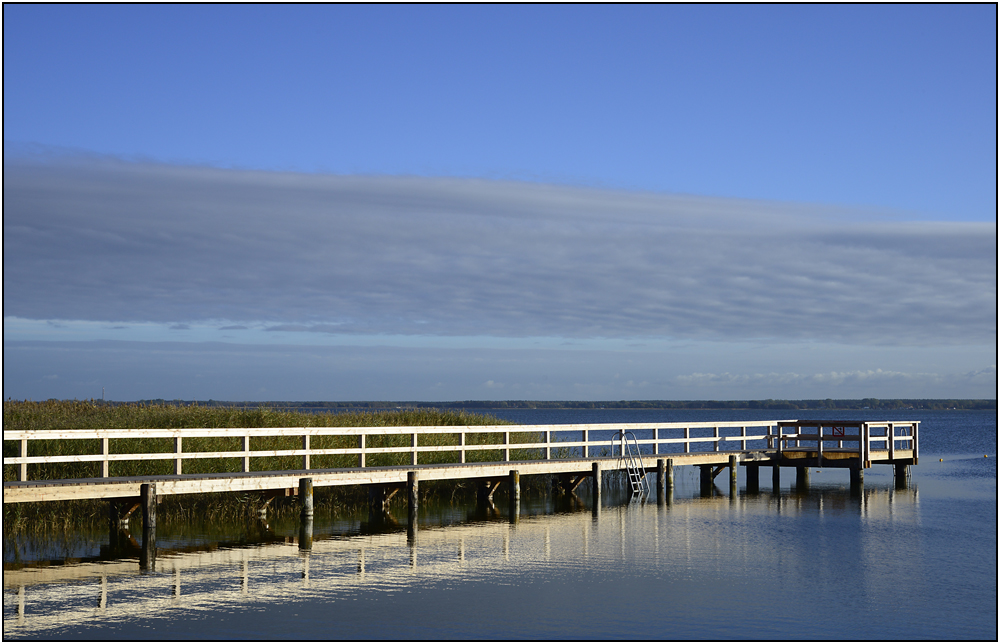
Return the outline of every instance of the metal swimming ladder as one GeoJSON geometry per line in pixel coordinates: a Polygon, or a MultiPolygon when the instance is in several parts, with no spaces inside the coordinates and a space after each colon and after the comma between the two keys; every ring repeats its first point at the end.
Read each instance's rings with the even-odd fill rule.
{"type": "Polygon", "coordinates": [[[612,452],[613,454],[615,440],[619,442],[619,460],[627,471],[629,480],[633,495],[641,493],[648,494],[650,490],[645,475],[645,470],[635,436],[632,432],[619,430],[612,439],[612,452]]]}

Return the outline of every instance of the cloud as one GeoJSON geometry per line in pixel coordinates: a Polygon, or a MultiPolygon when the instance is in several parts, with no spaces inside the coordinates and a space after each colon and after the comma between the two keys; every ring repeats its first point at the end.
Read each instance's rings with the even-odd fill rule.
{"type": "MultiPolygon", "coordinates": [[[[899,367],[809,372],[793,367],[764,372],[754,370],[755,359],[700,373],[690,365],[721,359],[709,355],[681,364],[669,353],[630,354],[610,351],[546,349],[466,349],[336,346],[251,345],[214,342],[127,342],[102,340],[85,342],[33,341],[4,343],[4,394],[12,398],[98,398],[104,385],[111,400],[158,398],[241,400],[465,400],[514,398],[532,400],[708,399],[821,398],[993,398],[996,391],[996,366],[984,366],[974,372],[963,370],[908,371],[899,367]]],[[[933,353],[924,349],[885,349],[877,360],[891,364],[900,360],[891,354],[933,353]]]]}
{"type": "Polygon", "coordinates": [[[863,222],[825,207],[469,179],[311,175],[133,163],[97,158],[16,158],[4,162],[4,315],[33,319],[184,324],[213,320],[230,327],[263,324],[274,330],[346,334],[490,335],[503,337],[752,339],[759,338],[806,339],[861,344],[960,344],[996,342],[996,225],[991,223],[863,222]]]}

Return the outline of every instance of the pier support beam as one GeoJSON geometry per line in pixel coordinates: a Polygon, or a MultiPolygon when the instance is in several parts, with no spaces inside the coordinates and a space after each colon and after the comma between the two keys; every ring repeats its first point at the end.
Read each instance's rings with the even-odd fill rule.
{"type": "Polygon", "coordinates": [[[747,483],[747,493],[759,493],[760,465],[745,464],[745,471],[747,483]]]}
{"type": "Polygon", "coordinates": [[[299,539],[298,550],[307,551],[311,550],[313,541],[313,519],[312,514],[308,516],[304,516],[300,522],[299,539]]]}
{"type": "Polygon", "coordinates": [[[714,478],[730,465],[700,465],[700,491],[703,496],[711,496],[714,486],[714,478]]]}
{"type": "Polygon", "coordinates": [[[910,475],[910,468],[908,464],[900,463],[893,463],[894,469],[895,488],[904,488],[908,486],[910,475]]]}
{"type": "Polygon", "coordinates": [[[673,459],[657,459],[657,501],[659,505],[665,503],[669,495],[672,494],[673,489],[673,459]]]}
{"type": "Polygon", "coordinates": [[[738,460],[736,455],[729,455],[730,491],[730,496],[734,498],[737,496],[737,483],[738,479],[737,474],[738,460]]]}
{"type": "Polygon", "coordinates": [[[313,478],[299,478],[299,485],[300,515],[303,520],[312,518],[314,513],[313,494],[313,478]]]}
{"type": "Polygon", "coordinates": [[[157,499],[155,482],[140,485],[140,502],[142,507],[143,523],[142,545],[140,555],[140,570],[151,570],[155,568],[156,548],[156,513],[157,499]]]}
{"type": "Polygon", "coordinates": [[[599,509],[601,501],[602,476],[599,463],[595,462],[592,465],[593,504],[595,511],[599,509]]]}
{"type": "Polygon", "coordinates": [[[407,474],[407,499],[408,521],[411,525],[416,523],[417,514],[419,502],[419,490],[418,473],[415,471],[409,471],[407,474]]]}
{"type": "Polygon", "coordinates": [[[852,493],[860,493],[863,488],[864,482],[864,468],[860,464],[850,468],[850,485],[852,493]]]}
{"type": "Polygon", "coordinates": [[[519,514],[520,504],[520,495],[519,472],[516,470],[510,470],[508,477],[509,493],[509,510],[511,522],[516,522],[519,514]]]}
{"type": "Polygon", "coordinates": [[[478,484],[477,489],[477,503],[479,507],[486,508],[492,508],[494,504],[493,495],[500,485],[503,479],[499,480],[485,480],[478,484]]]}
{"type": "Polygon", "coordinates": [[[809,484],[809,467],[796,467],[796,488],[800,490],[804,490],[808,488],[809,484]]]}
{"type": "Polygon", "coordinates": [[[780,467],[776,462],[772,467],[772,493],[777,494],[780,489],[780,467]]]}

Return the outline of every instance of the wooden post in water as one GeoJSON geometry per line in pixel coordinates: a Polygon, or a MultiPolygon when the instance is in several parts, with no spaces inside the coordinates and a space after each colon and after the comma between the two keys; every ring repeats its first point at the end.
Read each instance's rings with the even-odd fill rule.
{"type": "Polygon", "coordinates": [[[408,519],[409,525],[415,527],[417,521],[419,500],[418,495],[419,490],[418,483],[418,473],[415,471],[409,471],[407,474],[407,497],[408,519]]]}
{"type": "Polygon", "coordinates": [[[155,482],[140,485],[140,499],[143,516],[143,525],[142,546],[140,554],[140,570],[150,570],[155,568],[156,547],[155,543],[156,537],[156,508],[157,500],[155,482]]]}
{"type": "Polygon", "coordinates": [[[780,488],[780,466],[776,461],[772,468],[772,493],[777,494],[780,488]]]}
{"type": "Polygon", "coordinates": [[[745,465],[745,470],[747,482],[747,493],[759,493],[759,488],[760,466],[756,464],[748,464],[745,465]]]}
{"type": "Polygon", "coordinates": [[[808,488],[809,484],[809,467],[796,467],[796,487],[800,490],[804,490],[808,488]]]}
{"type": "Polygon", "coordinates": [[[156,507],[157,503],[156,490],[156,483],[148,483],[140,485],[140,500],[142,508],[143,520],[143,530],[147,529],[155,531],[156,525],[156,507]]]}
{"type": "Polygon", "coordinates": [[[592,465],[592,477],[593,489],[594,507],[596,508],[600,506],[602,480],[602,476],[599,463],[595,462],[592,465]]]}
{"type": "Polygon", "coordinates": [[[313,496],[313,478],[299,478],[299,493],[301,512],[300,512],[302,520],[311,519],[313,516],[314,511],[313,496]]]}
{"type": "Polygon", "coordinates": [[[860,493],[864,484],[864,473],[863,462],[859,457],[859,462],[857,465],[850,467],[850,477],[851,493],[860,493]]]}
{"type": "Polygon", "coordinates": [[[657,467],[657,475],[656,479],[657,485],[657,500],[658,504],[664,503],[666,495],[666,464],[664,459],[657,459],[656,465],[657,467]]]}
{"type": "Polygon", "coordinates": [[[902,463],[893,463],[894,468],[895,488],[905,488],[908,484],[910,476],[910,468],[908,464],[902,463]]]}
{"type": "Polygon", "coordinates": [[[510,470],[508,478],[509,492],[509,510],[511,522],[516,522],[519,513],[520,497],[519,472],[516,470],[510,470]]]}
{"type": "Polygon", "coordinates": [[[699,465],[700,473],[700,492],[702,496],[707,496],[711,495],[713,484],[712,470],[714,466],[708,465],[699,465]]]}
{"type": "Polygon", "coordinates": [[[737,482],[738,481],[737,474],[738,460],[736,455],[730,455],[729,458],[730,482],[730,498],[736,498],[738,489],[737,482]]]}
{"type": "Polygon", "coordinates": [[[308,516],[304,516],[300,522],[299,542],[298,546],[300,550],[307,551],[311,550],[313,541],[313,519],[312,514],[308,516]]]}

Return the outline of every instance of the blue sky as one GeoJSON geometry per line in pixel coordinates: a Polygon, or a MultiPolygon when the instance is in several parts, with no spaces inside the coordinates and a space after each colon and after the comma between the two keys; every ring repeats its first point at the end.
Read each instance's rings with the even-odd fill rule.
{"type": "Polygon", "coordinates": [[[375,400],[995,397],[996,389],[996,5],[616,6],[447,6],[7,5],[4,9],[4,397],[111,398],[375,400]]]}

